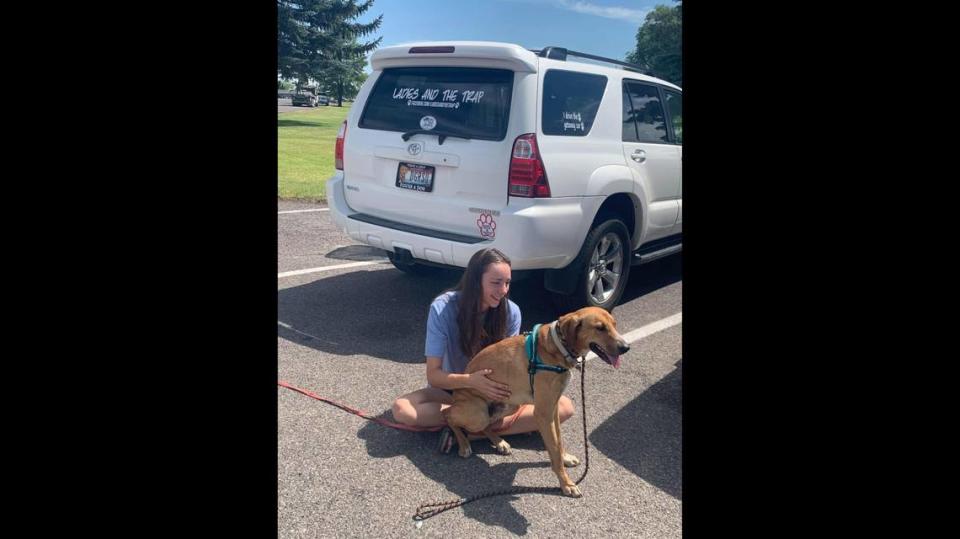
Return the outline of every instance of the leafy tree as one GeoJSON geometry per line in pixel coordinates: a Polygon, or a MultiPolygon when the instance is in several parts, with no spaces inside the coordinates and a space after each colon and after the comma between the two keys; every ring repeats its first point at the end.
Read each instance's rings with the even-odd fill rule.
{"type": "Polygon", "coordinates": [[[637,44],[635,49],[627,54],[627,61],[639,65],[657,77],[682,86],[682,3],[678,1],[674,8],[659,4],[647,15],[636,36],[637,44]]]}

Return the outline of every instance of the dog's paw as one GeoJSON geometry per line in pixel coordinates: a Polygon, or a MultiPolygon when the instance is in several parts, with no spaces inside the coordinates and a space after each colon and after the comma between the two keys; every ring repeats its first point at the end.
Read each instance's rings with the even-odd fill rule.
{"type": "Polygon", "coordinates": [[[563,462],[564,466],[569,467],[574,467],[580,464],[580,460],[575,456],[566,452],[563,456],[563,462]]]}
{"type": "Polygon", "coordinates": [[[469,458],[472,454],[472,449],[471,447],[468,443],[467,445],[460,447],[458,453],[462,458],[469,458]]]}
{"type": "Polygon", "coordinates": [[[568,485],[561,487],[564,494],[565,495],[578,498],[582,496],[582,493],[577,485],[568,485]]]}
{"type": "Polygon", "coordinates": [[[509,455],[510,453],[511,447],[505,440],[501,440],[498,444],[495,445],[491,444],[494,449],[501,455],[509,455]]]}

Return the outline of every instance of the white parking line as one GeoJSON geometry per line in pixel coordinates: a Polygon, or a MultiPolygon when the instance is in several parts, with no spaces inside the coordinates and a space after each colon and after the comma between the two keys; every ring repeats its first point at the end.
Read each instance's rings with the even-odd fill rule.
{"type": "MultiPolygon", "coordinates": [[[[682,311],[668,317],[651,323],[622,335],[625,340],[630,343],[640,340],[648,336],[682,323],[682,311]]],[[[596,354],[589,352],[584,360],[586,361],[597,358],[596,354]]]]}
{"type": "Polygon", "coordinates": [[[631,343],[663,330],[682,323],[682,311],[666,318],[653,322],[635,330],[633,330],[623,335],[624,339],[631,343]]]}
{"type": "Polygon", "coordinates": [[[278,211],[278,214],[288,214],[297,213],[310,212],[325,211],[329,211],[329,208],[321,208],[319,209],[312,209],[296,210],[278,211]]]}
{"type": "Polygon", "coordinates": [[[337,265],[325,266],[278,273],[278,279],[281,278],[299,275],[350,268],[381,264],[389,264],[389,260],[384,260],[382,261],[365,261],[355,262],[337,265]]]}
{"type": "Polygon", "coordinates": [[[339,343],[322,339],[313,335],[303,332],[281,321],[278,321],[278,325],[292,331],[309,338],[317,341],[324,342],[335,345],[338,345],[339,343]]]}

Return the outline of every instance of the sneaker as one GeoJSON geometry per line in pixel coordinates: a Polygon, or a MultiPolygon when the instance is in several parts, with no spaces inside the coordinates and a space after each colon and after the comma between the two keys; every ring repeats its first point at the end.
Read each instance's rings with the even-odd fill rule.
{"type": "Polygon", "coordinates": [[[444,427],[440,433],[438,448],[438,451],[443,454],[447,454],[451,451],[455,441],[455,437],[450,427],[444,427]]]}

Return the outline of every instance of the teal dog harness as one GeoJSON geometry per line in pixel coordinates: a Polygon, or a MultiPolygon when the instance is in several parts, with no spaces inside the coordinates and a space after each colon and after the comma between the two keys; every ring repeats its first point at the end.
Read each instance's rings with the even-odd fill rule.
{"type": "Polygon", "coordinates": [[[525,350],[528,357],[529,365],[528,371],[530,376],[531,396],[533,395],[534,389],[534,376],[538,370],[546,370],[557,373],[563,373],[569,370],[564,367],[550,365],[543,363],[537,352],[537,336],[539,328],[542,324],[536,324],[526,336],[525,345],[525,350]]]}

